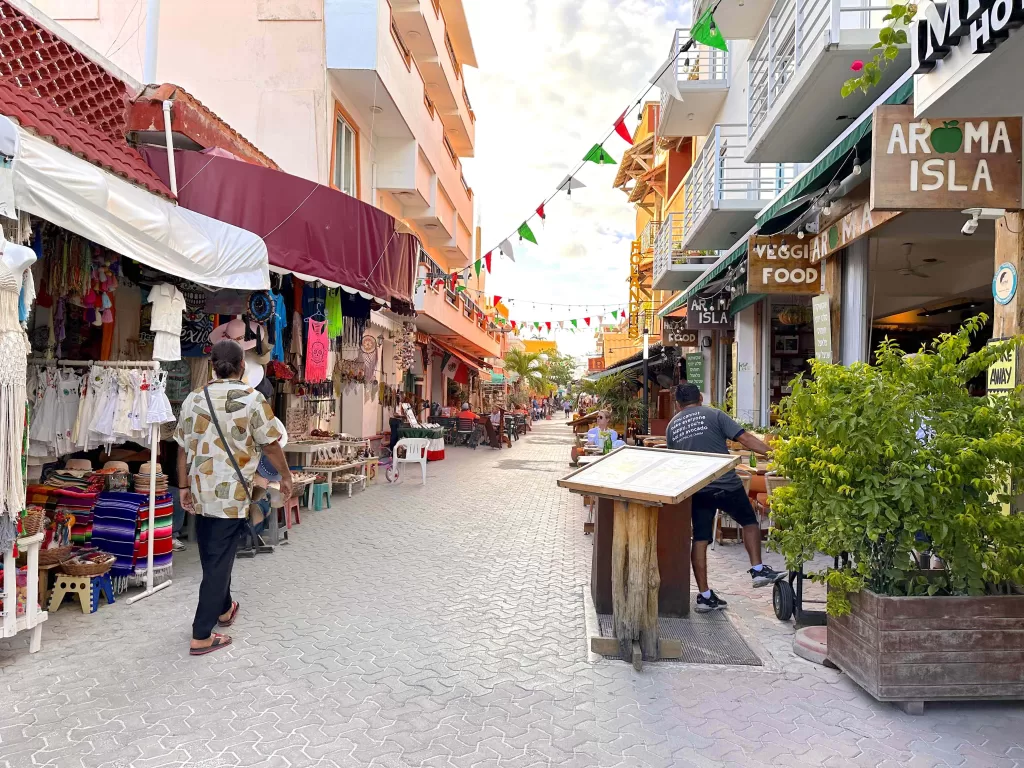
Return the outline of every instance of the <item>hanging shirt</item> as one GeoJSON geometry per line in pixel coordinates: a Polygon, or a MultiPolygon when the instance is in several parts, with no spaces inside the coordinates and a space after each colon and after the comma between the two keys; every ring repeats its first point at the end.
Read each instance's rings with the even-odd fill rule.
{"type": "Polygon", "coordinates": [[[274,329],[274,342],[271,359],[284,362],[284,348],[283,343],[284,331],[287,326],[287,312],[283,296],[272,291],[270,294],[274,304],[274,315],[271,321],[274,329]]]}
{"type": "Polygon", "coordinates": [[[154,286],[150,291],[147,301],[153,304],[150,330],[164,332],[180,337],[182,332],[183,314],[186,308],[185,295],[175,286],[169,283],[162,283],[154,286]]]}
{"type": "Polygon", "coordinates": [[[338,338],[342,335],[344,328],[340,293],[340,289],[335,288],[328,291],[326,299],[326,304],[325,313],[327,317],[328,325],[328,336],[332,339],[338,338]]]}

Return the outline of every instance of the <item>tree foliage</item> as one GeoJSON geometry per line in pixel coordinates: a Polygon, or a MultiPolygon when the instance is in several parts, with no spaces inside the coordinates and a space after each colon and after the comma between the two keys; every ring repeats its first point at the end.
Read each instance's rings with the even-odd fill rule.
{"type": "Polygon", "coordinates": [[[644,411],[643,401],[637,397],[641,387],[635,375],[630,370],[604,376],[596,381],[583,381],[583,391],[598,398],[598,408],[610,411],[612,423],[628,428],[631,424],[638,425],[642,422],[644,411]]]}
{"type": "Polygon", "coordinates": [[[823,574],[829,586],[828,611],[839,616],[850,611],[848,593],[865,588],[886,595],[974,595],[1004,591],[1010,583],[1024,583],[1024,515],[1004,513],[1004,505],[1024,476],[1024,404],[1020,391],[1009,397],[979,398],[968,395],[967,383],[1024,341],[1024,336],[970,353],[970,339],[988,319],[982,315],[970,320],[956,333],[944,335],[914,355],[907,355],[887,338],[878,348],[877,365],[857,364],[847,367],[812,360],[813,380],[795,379],[792,394],[781,405],[775,466],[792,483],[772,493],[773,547],[783,554],[792,569],[820,552],[836,557],[846,552],[851,560],[823,574]],[[916,569],[911,553],[930,550],[945,562],[945,570],[924,575],[916,569]]]}
{"type": "Polygon", "coordinates": [[[514,386],[515,390],[522,393],[534,393],[545,396],[554,387],[549,377],[549,370],[546,354],[512,349],[507,352],[504,359],[504,367],[506,371],[516,375],[514,386]]]}
{"type": "Polygon", "coordinates": [[[550,352],[548,356],[547,364],[549,373],[548,377],[551,382],[559,386],[569,387],[575,379],[576,363],[574,358],[569,355],[557,352],[550,352]]]}

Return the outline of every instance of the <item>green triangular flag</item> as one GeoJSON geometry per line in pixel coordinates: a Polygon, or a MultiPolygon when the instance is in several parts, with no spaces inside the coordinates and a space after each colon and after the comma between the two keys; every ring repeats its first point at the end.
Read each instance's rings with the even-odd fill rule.
{"type": "Polygon", "coordinates": [[[611,312],[611,313],[614,319],[617,319],[618,315],[618,311],[616,310],[614,311],[611,312]]]}
{"type": "Polygon", "coordinates": [[[574,329],[578,327],[577,323],[578,321],[574,319],[570,320],[570,321],[574,329]]]}
{"type": "Polygon", "coordinates": [[[692,27],[690,32],[692,39],[696,42],[724,51],[728,51],[727,44],[718,27],[713,16],[713,8],[708,8],[692,27]]]}
{"type": "Polygon", "coordinates": [[[474,265],[476,276],[479,277],[480,275],[482,265],[482,261],[481,260],[477,260],[474,265]]]}
{"type": "Polygon", "coordinates": [[[600,144],[595,144],[589,152],[585,156],[582,160],[593,162],[597,164],[617,164],[617,161],[610,156],[600,144]]]}
{"type": "Polygon", "coordinates": [[[536,322],[536,321],[533,323],[536,329],[539,330],[541,326],[540,322],[536,322]]]}
{"type": "Polygon", "coordinates": [[[525,222],[519,227],[518,232],[520,239],[525,239],[537,245],[537,240],[527,222],[525,222]]]}
{"type": "Polygon", "coordinates": [[[463,285],[458,285],[456,289],[456,292],[462,292],[468,289],[463,285]]]}

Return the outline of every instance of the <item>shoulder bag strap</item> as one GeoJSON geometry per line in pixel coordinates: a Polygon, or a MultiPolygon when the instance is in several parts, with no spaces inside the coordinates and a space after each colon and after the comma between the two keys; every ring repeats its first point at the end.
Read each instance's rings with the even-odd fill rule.
{"type": "Polygon", "coordinates": [[[219,423],[209,390],[208,386],[204,386],[204,391],[210,412],[210,417],[214,425],[239,481],[246,493],[247,499],[251,502],[253,501],[251,492],[246,482],[238,464],[234,457],[232,452],[219,423]]]}

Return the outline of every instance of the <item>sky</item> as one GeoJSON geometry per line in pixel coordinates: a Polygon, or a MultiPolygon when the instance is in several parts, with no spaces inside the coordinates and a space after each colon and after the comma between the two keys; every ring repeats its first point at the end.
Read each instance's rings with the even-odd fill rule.
{"type": "MultiPolygon", "coordinates": [[[[474,191],[484,253],[512,234],[592,147],[608,133],[621,112],[637,98],[668,55],[675,28],[689,24],[690,4],[673,0],[516,0],[504,4],[489,0],[464,0],[479,67],[466,69],[467,90],[477,117],[475,158],[464,158],[465,177],[474,191]]],[[[486,292],[515,299],[509,307],[511,320],[554,321],[604,314],[627,308],[629,252],[635,233],[635,210],[622,192],[611,187],[618,166],[587,163],[576,177],[588,186],[567,197],[562,193],[546,207],[547,221],[529,221],[539,246],[511,237],[516,255],[515,264],[495,254],[486,292]]],[[[593,333],[555,332],[560,350],[578,356],[594,350],[593,333]]],[[[629,144],[614,134],[603,146],[618,163],[629,144]]],[[[637,121],[638,107],[626,117],[631,132],[637,121]]],[[[658,100],[660,91],[653,88],[645,100],[658,100]]]]}

